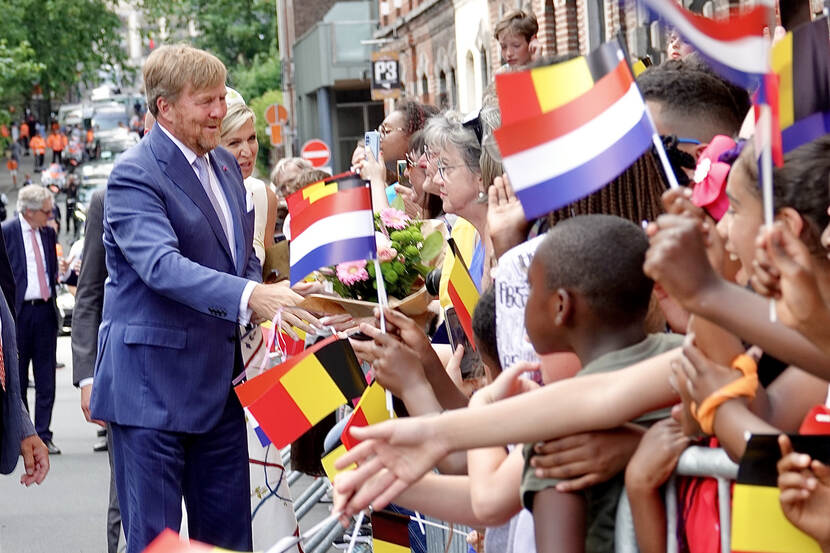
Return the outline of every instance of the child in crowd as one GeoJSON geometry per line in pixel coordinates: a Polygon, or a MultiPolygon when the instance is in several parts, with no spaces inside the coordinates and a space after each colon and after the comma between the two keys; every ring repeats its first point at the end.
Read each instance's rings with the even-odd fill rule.
{"type": "MultiPolygon", "coordinates": [[[[646,334],[645,325],[653,284],[641,271],[648,244],[646,236],[637,225],[614,216],[595,215],[571,218],[554,226],[536,252],[528,273],[530,289],[525,318],[528,334],[538,354],[571,350],[583,363],[579,375],[614,371],[677,347],[683,341],[680,336],[668,334],[646,334]]],[[[533,463],[534,444],[525,445],[525,468],[520,492],[523,505],[534,512],[537,551],[555,551],[558,546],[567,551],[612,552],[614,547],[614,520],[623,482],[620,474],[585,491],[584,497],[560,494],[555,488],[558,480],[538,478],[533,463]]],[[[667,412],[654,412],[639,418],[637,422],[652,422],[666,416],[667,412]]]]}
{"type": "Polygon", "coordinates": [[[538,53],[538,43],[537,39],[538,25],[537,19],[533,13],[520,10],[516,10],[505,15],[495,26],[494,35],[499,44],[502,58],[505,64],[500,71],[520,68],[530,63],[538,53]]]}

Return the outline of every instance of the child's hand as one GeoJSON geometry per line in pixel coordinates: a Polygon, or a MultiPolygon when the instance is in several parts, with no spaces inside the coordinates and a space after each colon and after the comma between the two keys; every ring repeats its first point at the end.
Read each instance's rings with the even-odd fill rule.
{"type": "Polygon", "coordinates": [[[685,337],[683,348],[683,355],[679,361],[686,380],[686,386],[690,399],[699,405],[712,394],[733,381],[741,378],[742,373],[738,370],[715,363],[694,345],[695,334],[690,334],[685,337]]]}
{"type": "Polygon", "coordinates": [[[676,215],[661,215],[656,222],[649,224],[650,244],[644,265],[644,271],[650,277],[661,284],[662,288],[685,308],[690,310],[701,291],[718,281],[718,277],[708,259],[703,234],[700,223],[692,218],[676,215]]]}
{"type": "Polygon", "coordinates": [[[636,449],[643,432],[630,426],[624,426],[611,430],[583,433],[556,439],[535,446],[531,464],[535,469],[535,475],[539,478],[550,478],[563,480],[556,485],[557,491],[562,492],[578,491],[608,480],[623,470],[636,449]]]}
{"type": "Polygon", "coordinates": [[[783,457],[777,465],[779,475],[778,480],[781,507],[787,519],[800,529],[818,541],[824,551],[830,550],[830,519],[827,515],[827,510],[830,503],[830,467],[804,454],[795,453],[788,437],[782,433],[778,439],[783,457]]]}
{"type": "Polygon", "coordinates": [[[666,482],[676,467],[679,457],[689,444],[689,439],[683,432],[678,422],[671,418],[667,418],[656,423],[644,434],[636,451],[627,466],[625,475],[626,487],[641,490],[652,490],[658,488],[666,482]]]}
{"type": "Polygon", "coordinates": [[[810,253],[805,244],[784,225],[777,222],[772,228],[762,230],[756,242],[756,259],[753,265],[752,285],[761,294],[780,300],[776,305],[778,316],[782,323],[809,334],[819,328],[826,328],[830,320],[830,316],[819,290],[816,275],[816,270],[810,253]]]}
{"type": "Polygon", "coordinates": [[[693,204],[691,200],[692,194],[692,189],[684,187],[670,189],[663,193],[661,197],[661,201],[666,213],[674,215],[681,215],[696,219],[699,223],[703,223],[706,219],[706,215],[703,209],[693,204]]]}
{"type": "Polygon", "coordinates": [[[470,401],[470,406],[480,406],[485,405],[522,393],[536,389],[540,386],[531,380],[521,377],[522,372],[538,370],[540,365],[538,362],[531,363],[531,362],[522,361],[513,365],[503,372],[490,384],[477,391],[472,397],[470,401]]]}

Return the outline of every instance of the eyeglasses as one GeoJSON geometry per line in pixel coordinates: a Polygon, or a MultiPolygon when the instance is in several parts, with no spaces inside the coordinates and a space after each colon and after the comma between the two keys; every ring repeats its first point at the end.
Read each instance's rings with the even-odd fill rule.
{"type": "Polygon", "coordinates": [[[418,166],[418,161],[420,157],[411,152],[406,152],[405,156],[407,163],[410,168],[413,168],[418,166]]]}
{"type": "Polygon", "coordinates": [[[442,180],[447,180],[447,172],[448,170],[467,166],[464,164],[446,165],[440,160],[438,160],[437,165],[438,172],[442,180]]]}
{"type": "Polygon", "coordinates": [[[382,139],[392,132],[397,131],[405,132],[405,129],[398,127],[392,128],[388,127],[382,122],[377,129],[382,139]]]}
{"type": "Polygon", "coordinates": [[[437,159],[437,154],[425,144],[423,152],[426,157],[427,162],[431,165],[436,163],[437,159]]]}

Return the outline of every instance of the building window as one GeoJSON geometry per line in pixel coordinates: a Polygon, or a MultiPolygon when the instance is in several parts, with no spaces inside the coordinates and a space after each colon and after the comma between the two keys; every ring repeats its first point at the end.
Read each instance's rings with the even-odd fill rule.
{"type": "Polygon", "coordinates": [[[450,68],[449,78],[450,100],[450,104],[454,109],[458,109],[457,83],[456,76],[456,72],[454,67],[450,68]]]}
{"type": "Polygon", "coordinates": [[[485,91],[489,84],[489,65],[487,61],[486,48],[482,46],[482,47],[479,51],[479,58],[481,69],[481,90],[485,91]]]}
{"type": "Polygon", "coordinates": [[[439,72],[438,81],[438,89],[437,106],[441,109],[445,109],[449,108],[449,97],[447,83],[447,78],[446,74],[443,70],[439,72]]]}
{"type": "Polygon", "coordinates": [[[546,0],[544,5],[543,22],[543,27],[538,38],[541,43],[543,55],[552,55],[557,53],[557,46],[555,12],[553,0],[546,0]]]}
{"type": "Polygon", "coordinates": [[[475,65],[472,51],[468,51],[465,62],[465,81],[466,87],[465,94],[466,106],[472,106],[476,104],[475,70],[475,65]]]}
{"type": "Polygon", "coordinates": [[[428,79],[426,73],[421,76],[421,82],[422,98],[424,103],[429,103],[429,92],[428,79]]]}

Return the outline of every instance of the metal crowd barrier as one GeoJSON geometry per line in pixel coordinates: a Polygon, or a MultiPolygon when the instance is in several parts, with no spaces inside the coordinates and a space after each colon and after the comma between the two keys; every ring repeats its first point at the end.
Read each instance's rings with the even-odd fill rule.
{"type": "MultiPolygon", "coordinates": [[[[666,486],[667,553],[678,553],[678,544],[676,539],[677,529],[677,489],[676,476],[710,477],[715,478],[718,484],[718,500],[721,541],[721,551],[726,552],[730,551],[731,526],[731,500],[730,485],[737,478],[738,465],[731,460],[722,448],[714,448],[691,446],[685,450],[680,457],[675,471],[666,486]]],[[[615,531],[615,553],[637,553],[638,551],[629,502],[626,494],[622,493],[617,512],[615,531]]]]}

